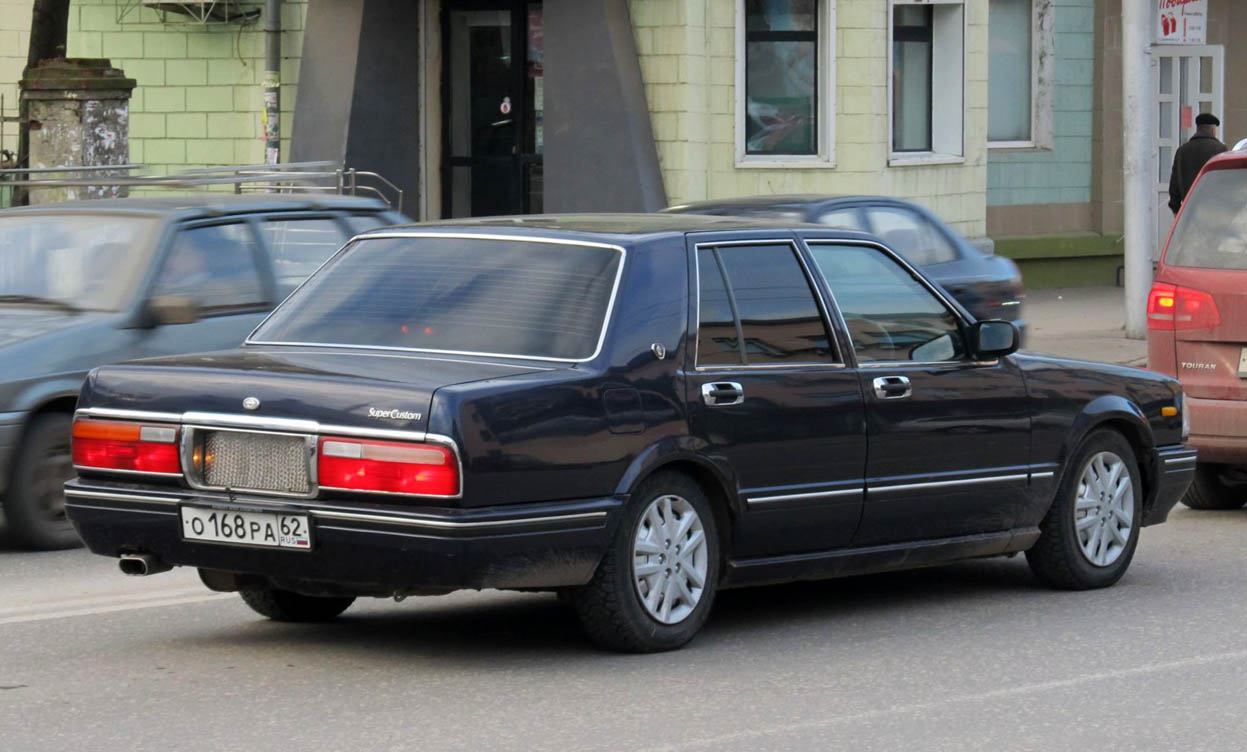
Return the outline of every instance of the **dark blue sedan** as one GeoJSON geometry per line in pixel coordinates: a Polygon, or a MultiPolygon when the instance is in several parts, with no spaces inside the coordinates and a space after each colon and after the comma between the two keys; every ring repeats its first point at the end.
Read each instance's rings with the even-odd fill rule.
{"type": "Polygon", "coordinates": [[[1012,320],[1024,334],[1026,325],[1021,311],[1024,297],[1021,275],[1015,263],[1009,259],[985,253],[927,209],[913,202],[892,198],[871,196],[784,195],[746,197],[685,204],[670,207],[664,212],[733,216],[803,222],[871,233],[878,237],[943,287],[977,318],[1012,320]]]}
{"type": "Polygon", "coordinates": [[[1017,353],[1018,335],[1010,321],[970,319],[959,305],[873,236],[843,230],[715,217],[645,214],[501,218],[377,230],[357,236],[277,308],[238,349],[98,367],[84,383],[71,432],[78,478],[65,486],[70,519],[92,552],[119,558],[122,572],[144,576],[187,565],[213,590],[238,593],[254,611],[276,620],[311,621],[336,617],[359,596],[400,597],[482,588],[557,591],[575,609],[591,639],[611,649],[653,652],[682,646],[704,625],[719,589],[883,571],[1023,552],[1039,581],[1061,589],[1109,587],[1126,573],[1143,527],[1162,522],[1192,480],[1196,452],[1186,447],[1181,385],[1173,378],[1141,370],[1017,353]]]}

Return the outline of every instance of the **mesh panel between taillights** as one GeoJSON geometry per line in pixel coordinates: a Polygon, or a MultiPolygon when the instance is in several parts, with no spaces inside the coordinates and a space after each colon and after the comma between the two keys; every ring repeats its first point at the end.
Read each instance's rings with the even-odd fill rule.
{"type": "Polygon", "coordinates": [[[229,431],[204,431],[202,438],[203,463],[202,478],[205,486],[304,494],[310,490],[310,485],[307,444],[304,437],[270,434],[229,431]]]}

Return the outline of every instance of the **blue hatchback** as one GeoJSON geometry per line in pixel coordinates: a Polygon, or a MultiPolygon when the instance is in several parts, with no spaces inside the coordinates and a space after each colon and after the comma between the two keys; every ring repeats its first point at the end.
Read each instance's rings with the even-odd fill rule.
{"type": "Polygon", "coordinates": [[[1024,292],[1020,271],[1011,259],[985,253],[924,207],[912,202],[887,197],[859,196],[783,195],[734,198],[678,205],[664,209],[665,213],[686,213],[788,220],[873,233],[939,284],[978,319],[1002,319],[1014,322],[1024,336],[1026,328],[1021,308],[1024,292]]]}

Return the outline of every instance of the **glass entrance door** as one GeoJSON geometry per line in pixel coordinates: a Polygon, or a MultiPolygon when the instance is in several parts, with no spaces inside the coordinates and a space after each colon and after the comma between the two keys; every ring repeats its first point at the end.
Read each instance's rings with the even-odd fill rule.
{"type": "Polygon", "coordinates": [[[1157,188],[1157,201],[1155,211],[1157,231],[1157,246],[1153,251],[1153,258],[1158,260],[1160,251],[1167,239],[1174,216],[1168,207],[1169,197],[1168,190],[1174,154],[1178,146],[1190,139],[1195,131],[1194,117],[1203,112],[1211,112],[1223,120],[1219,134],[1224,132],[1223,84],[1224,80],[1224,49],[1221,45],[1198,46],[1159,46],[1153,46],[1153,89],[1158,115],[1153,153],[1157,188]]]}
{"type": "Polygon", "coordinates": [[[443,8],[443,114],[444,118],[443,217],[459,217],[542,212],[542,164],[543,44],[541,3],[524,0],[447,0],[443,8]]]}

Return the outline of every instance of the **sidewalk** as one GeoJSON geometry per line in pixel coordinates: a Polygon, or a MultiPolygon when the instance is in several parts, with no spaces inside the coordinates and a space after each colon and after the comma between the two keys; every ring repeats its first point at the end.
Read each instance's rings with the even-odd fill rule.
{"type": "Polygon", "coordinates": [[[1124,289],[1116,287],[1091,287],[1035,290],[1028,292],[1023,307],[1029,328],[1024,349],[1067,357],[1115,363],[1143,367],[1146,362],[1146,340],[1128,340],[1124,333],[1124,289]]]}

